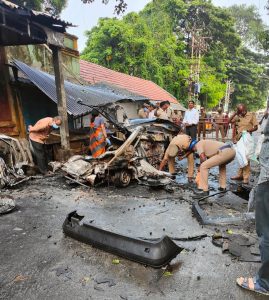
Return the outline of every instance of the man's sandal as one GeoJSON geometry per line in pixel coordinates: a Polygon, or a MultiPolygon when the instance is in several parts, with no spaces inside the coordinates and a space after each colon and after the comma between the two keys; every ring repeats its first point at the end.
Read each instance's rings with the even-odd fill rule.
{"type": "Polygon", "coordinates": [[[236,279],[236,283],[241,287],[247,290],[260,294],[264,295],[269,296],[269,291],[262,287],[260,285],[257,281],[255,277],[253,278],[245,278],[241,277],[236,279]]]}

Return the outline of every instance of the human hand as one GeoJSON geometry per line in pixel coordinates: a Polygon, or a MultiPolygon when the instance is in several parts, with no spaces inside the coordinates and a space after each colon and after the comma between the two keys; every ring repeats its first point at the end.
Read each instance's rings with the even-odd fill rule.
{"type": "Polygon", "coordinates": [[[31,132],[32,127],[34,126],[30,125],[28,127],[28,131],[31,132]]]}

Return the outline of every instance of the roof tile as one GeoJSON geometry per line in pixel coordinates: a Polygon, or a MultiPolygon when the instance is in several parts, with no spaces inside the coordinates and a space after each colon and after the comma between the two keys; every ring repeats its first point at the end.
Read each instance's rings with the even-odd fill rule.
{"type": "Polygon", "coordinates": [[[80,60],[80,76],[85,80],[93,84],[100,82],[107,82],[141,95],[151,100],[160,101],[167,100],[173,103],[178,103],[177,99],[168,92],[156,84],[154,82],[126,74],[112,70],[107,68],[84,60],[80,60]]]}

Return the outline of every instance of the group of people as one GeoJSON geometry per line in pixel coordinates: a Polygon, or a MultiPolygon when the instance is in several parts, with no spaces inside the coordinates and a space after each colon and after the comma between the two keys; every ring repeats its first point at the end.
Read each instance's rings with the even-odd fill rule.
{"type": "MultiPolygon", "coordinates": [[[[188,164],[188,181],[193,183],[194,169],[194,154],[197,153],[200,159],[200,164],[198,168],[197,187],[194,198],[198,199],[209,195],[208,179],[209,169],[216,166],[219,166],[219,191],[226,191],[226,165],[230,163],[235,157],[236,153],[231,144],[226,144],[220,141],[204,139],[199,141],[197,139],[197,130],[200,120],[199,114],[194,106],[194,102],[190,100],[188,109],[186,112],[183,121],[185,132],[181,131],[178,135],[173,138],[165,152],[159,169],[162,171],[168,162],[169,172],[175,174],[175,160],[176,156],[180,160],[187,158],[188,164]]],[[[256,194],[256,223],[257,233],[261,240],[260,246],[262,265],[257,275],[252,278],[247,278],[241,277],[237,279],[237,284],[243,288],[262,294],[269,295],[269,222],[268,181],[269,167],[262,162],[262,172],[265,178],[258,186],[256,194]]],[[[40,170],[43,174],[47,174],[47,160],[44,148],[46,140],[53,129],[58,129],[62,122],[61,118],[57,116],[53,118],[48,117],[40,120],[33,126],[29,126],[29,133],[30,145],[34,159],[40,170]]],[[[258,124],[255,113],[248,112],[245,104],[239,104],[236,110],[228,120],[227,124],[232,123],[234,128],[233,137],[233,142],[237,143],[245,131],[251,134],[258,129],[258,124]]],[[[90,122],[90,143],[89,147],[93,157],[98,157],[106,151],[107,135],[103,118],[99,116],[99,112],[94,110],[91,115],[90,122]]],[[[159,108],[151,106],[142,108],[148,119],[153,113],[155,117],[169,119],[169,106],[167,102],[161,102],[159,108]]],[[[238,174],[230,179],[243,181],[243,183],[248,183],[250,175],[250,162],[246,167],[239,169],[238,174]]],[[[268,149],[264,149],[265,159],[268,163],[268,149]]],[[[268,119],[268,110],[263,119],[268,119]]],[[[216,124],[221,125],[218,121],[216,117],[216,124]]],[[[201,108],[201,117],[204,112],[201,108]]],[[[217,113],[221,114],[221,110],[217,113]]]]}
{"type": "MultiPolygon", "coordinates": [[[[221,191],[226,189],[226,165],[232,161],[235,157],[236,153],[231,144],[226,144],[217,140],[204,139],[199,141],[197,139],[197,130],[199,122],[199,112],[195,109],[193,101],[189,101],[189,107],[185,114],[183,121],[185,132],[181,132],[175,137],[171,141],[165,153],[162,161],[160,165],[160,170],[163,170],[164,166],[168,163],[169,170],[170,174],[175,172],[175,159],[177,155],[179,159],[187,158],[188,162],[188,182],[192,183],[194,179],[194,153],[197,152],[200,158],[200,165],[197,177],[198,189],[195,193],[197,198],[205,196],[209,194],[208,181],[208,173],[210,168],[217,166],[219,166],[219,188],[221,191]]],[[[236,112],[228,119],[228,124],[231,123],[235,126],[235,132],[233,142],[237,143],[241,137],[243,132],[246,131],[251,134],[258,129],[258,125],[255,113],[248,112],[246,106],[242,104],[238,104],[236,112]]],[[[242,181],[244,184],[248,184],[250,176],[250,164],[248,161],[248,165],[243,168],[240,168],[236,176],[230,178],[233,180],[242,181]]]]}
{"type": "Polygon", "coordinates": [[[171,103],[168,101],[164,101],[160,102],[156,102],[156,104],[152,103],[152,102],[148,104],[144,103],[142,107],[138,110],[138,117],[142,119],[153,119],[157,118],[165,120],[168,120],[175,123],[179,125],[181,121],[182,116],[180,111],[175,109],[171,109],[171,103]]]}
{"type": "MultiPolygon", "coordinates": [[[[185,133],[180,133],[172,139],[164,155],[164,157],[160,165],[160,170],[162,170],[168,161],[169,173],[175,173],[175,160],[176,156],[180,160],[187,157],[188,163],[188,180],[191,182],[193,178],[194,168],[194,153],[198,153],[200,160],[200,165],[198,169],[199,179],[197,182],[198,188],[195,194],[194,198],[200,198],[208,195],[208,174],[210,167],[219,166],[219,191],[225,191],[226,187],[226,165],[230,163],[235,157],[236,153],[231,144],[227,144],[214,140],[210,140],[204,139],[198,142],[196,139],[197,126],[199,121],[198,111],[195,110],[192,100],[189,104],[189,108],[185,115],[183,122],[185,125],[185,133]]],[[[260,244],[261,260],[262,264],[256,276],[251,278],[243,277],[237,278],[236,283],[243,288],[261,294],[269,296],[269,199],[268,195],[269,183],[268,179],[269,169],[268,160],[269,162],[269,150],[267,142],[267,146],[263,145],[262,151],[264,156],[261,162],[261,174],[255,195],[256,201],[256,207],[255,214],[257,235],[260,239],[260,244]]],[[[228,120],[228,124],[233,124],[233,142],[237,143],[244,132],[253,133],[258,129],[258,124],[255,113],[249,112],[244,104],[239,104],[236,110],[228,120]]],[[[239,180],[248,183],[250,175],[250,162],[247,166],[239,169],[237,175],[230,179],[239,180]]],[[[267,110],[261,122],[267,119],[269,111],[267,110]]],[[[267,125],[265,129],[269,134],[269,124],[267,120],[267,125]]]]}

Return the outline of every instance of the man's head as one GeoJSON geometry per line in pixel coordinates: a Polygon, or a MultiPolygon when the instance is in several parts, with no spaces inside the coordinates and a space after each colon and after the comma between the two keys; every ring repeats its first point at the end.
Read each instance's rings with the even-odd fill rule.
{"type": "Polygon", "coordinates": [[[167,101],[162,101],[160,104],[160,108],[164,110],[166,110],[168,108],[167,101]]]}
{"type": "Polygon", "coordinates": [[[223,111],[222,108],[219,107],[217,110],[218,114],[222,114],[223,111]]]}
{"type": "Polygon", "coordinates": [[[237,114],[240,115],[245,115],[247,111],[247,108],[245,104],[240,103],[240,104],[237,105],[237,114]]]}
{"type": "Polygon", "coordinates": [[[62,118],[59,116],[55,116],[53,119],[52,127],[55,129],[59,128],[59,127],[62,123],[62,118]]]}
{"type": "Polygon", "coordinates": [[[170,107],[171,103],[168,101],[166,101],[167,107],[170,107]]]}
{"type": "Polygon", "coordinates": [[[204,107],[200,107],[201,114],[202,113],[206,110],[205,109],[204,107]]]}
{"type": "Polygon", "coordinates": [[[192,100],[191,99],[188,103],[188,107],[189,109],[193,109],[194,107],[194,101],[192,100]]]}
{"type": "Polygon", "coordinates": [[[149,103],[151,104],[148,106],[149,111],[152,111],[156,108],[154,104],[153,103],[149,103]]]}

